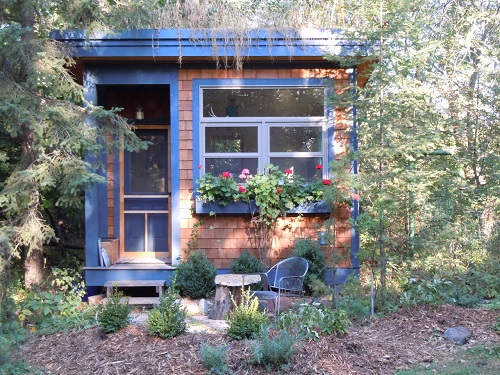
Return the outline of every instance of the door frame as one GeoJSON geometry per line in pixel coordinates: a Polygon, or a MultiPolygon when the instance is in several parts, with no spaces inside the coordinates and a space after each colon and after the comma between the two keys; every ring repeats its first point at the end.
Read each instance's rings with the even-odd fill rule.
{"type": "MultiPolygon", "coordinates": [[[[153,85],[164,84],[170,86],[170,160],[172,166],[178,166],[180,161],[179,116],[179,70],[173,64],[157,62],[153,64],[90,62],[85,64],[83,83],[85,89],[84,98],[90,103],[98,103],[96,85],[153,85]]],[[[98,238],[108,238],[111,231],[118,237],[120,225],[119,202],[119,184],[117,183],[110,192],[106,184],[94,184],[88,187],[85,194],[85,230],[86,252],[86,266],[95,267],[99,266],[98,238]],[[108,215],[109,211],[107,203],[111,198],[115,204],[112,208],[114,221],[112,231],[108,226],[108,215]]],[[[170,172],[171,184],[171,199],[170,208],[172,220],[169,224],[169,231],[171,238],[171,259],[173,264],[178,264],[180,256],[180,227],[181,219],[179,194],[180,196],[180,168],[171,168],[170,172]]],[[[94,164],[98,160],[103,165],[107,165],[108,154],[104,150],[100,156],[85,154],[85,160],[90,164],[94,164]]],[[[120,177],[119,164],[120,153],[116,152],[113,158],[114,172],[114,181],[119,181],[120,177]]],[[[96,173],[106,179],[108,168],[96,169],[96,173]]]]}

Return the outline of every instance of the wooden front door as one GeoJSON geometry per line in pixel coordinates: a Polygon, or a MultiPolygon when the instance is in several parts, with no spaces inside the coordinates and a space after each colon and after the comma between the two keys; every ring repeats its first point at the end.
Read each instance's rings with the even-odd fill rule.
{"type": "Polygon", "coordinates": [[[123,175],[121,199],[122,204],[121,215],[122,230],[120,231],[121,256],[130,257],[157,258],[164,259],[168,257],[170,245],[169,236],[170,205],[169,198],[169,134],[167,126],[144,130],[141,126],[136,132],[137,136],[150,144],[147,149],[136,152],[124,151],[123,164],[123,175]]]}

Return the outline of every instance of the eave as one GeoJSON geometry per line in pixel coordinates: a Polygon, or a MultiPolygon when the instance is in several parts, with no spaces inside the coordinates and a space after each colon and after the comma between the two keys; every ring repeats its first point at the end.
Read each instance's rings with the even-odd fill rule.
{"type": "Polygon", "coordinates": [[[118,33],[104,33],[89,35],[84,31],[80,30],[68,31],[53,31],[50,38],[67,44],[76,49],[73,57],[87,61],[151,61],[174,62],[213,61],[215,55],[221,58],[239,56],[246,62],[280,61],[285,62],[290,60],[303,62],[322,61],[324,56],[367,56],[371,50],[369,44],[358,41],[350,41],[345,38],[342,32],[338,30],[302,29],[290,31],[285,35],[275,32],[260,30],[249,32],[244,35],[242,44],[238,46],[222,35],[209,30],[205,31],[198,31],[187,29],[163,29],[159,30],[147,29],[131,30],[118,33]]]}

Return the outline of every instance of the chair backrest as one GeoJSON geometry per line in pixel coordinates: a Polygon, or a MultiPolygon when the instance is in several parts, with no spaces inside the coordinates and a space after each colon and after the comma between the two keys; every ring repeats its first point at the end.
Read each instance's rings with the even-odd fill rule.
{"type": "Polygon", "coordinates": [[[299,257],[292,257],[285,259],[276,264],[267,272],[270,287],[277,287],[279,281],[282,277],[293,276],[297,277],[304,278],[308,270],[308,262],[305,258],[299,257]]]}

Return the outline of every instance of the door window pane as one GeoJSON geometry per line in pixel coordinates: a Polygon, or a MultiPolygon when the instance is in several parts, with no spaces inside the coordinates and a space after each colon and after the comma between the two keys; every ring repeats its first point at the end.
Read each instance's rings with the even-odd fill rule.
{"type": "Polygon", "coordinates": [[[205,151],[211,153],[230,153],[253,152],[258,152],[258,127],[205,127],[205,151]]]}
{"type": "Polygon", "coordinates": [[[146,150],[141,150],[137,152],[127,152],[126,168],[129,173],[126,183],[125,189],[127,194],[165,194],[167,190],[166,182],[167,184],[167,135],[165,131],[163,134],[140,134],[138,131],[138,135],[141,140],[151,142],[146,150]]]}
{"type": "Polygon", "coordinates": [[[137,214],[125,213],[124,217],[125,235],[125,242],[124,247],[126,252],[143,252],[145,247],[145,238],[144,234],[145,230],[145,214],[137,214]]]}
{"type": "Polygon", "coordinates": [[[203,117],[299,117],[324,116],[324,87],[281,87],[279,88],[255,88],[235,89],[231,88],[203,89],[203,117]]]}
{"type": "Polygon", "coordinates": [[[322,128],[320,127],[283,126],[279,127],[272,126],[270,129],[270,152],[322,152],[322,128]]]}

